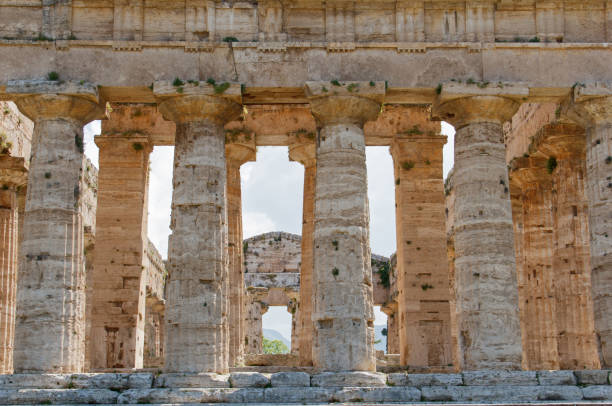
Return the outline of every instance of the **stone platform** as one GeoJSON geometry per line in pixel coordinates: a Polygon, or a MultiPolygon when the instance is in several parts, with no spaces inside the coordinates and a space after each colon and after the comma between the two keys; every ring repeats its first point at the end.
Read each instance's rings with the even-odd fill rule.
{"type": "Polygon", "coordinates": [[[435,402],[456,403],[467,402],[490,403],[518,403],[569,404],[585,403],[612,404],[612,389],[609,370],[577,371],[482,371],[453,374],[424,374],[348,372],[310,374],[303,372],[281,372],[270,374],[255,372],[234,372],[230,374],[165,374],[143,373],[67,374],[30,374],[0,375],[0,404],[174,404],[197,403],[276,404],[367,403],[418,403],[435,402]]]}

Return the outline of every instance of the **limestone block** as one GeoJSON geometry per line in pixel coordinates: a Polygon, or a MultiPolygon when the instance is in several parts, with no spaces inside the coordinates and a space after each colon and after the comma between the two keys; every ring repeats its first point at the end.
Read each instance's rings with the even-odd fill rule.
{"type": "Polygon", "coordinates": [[[314,387],[381,387],[386,386],[386,374],[370,372],[354,371],[352,372],[325,372],[311,376],[311,385],[314,387]]]}
{"type": "Polygon", "coordinates": [[[264,401],[271,403],[304,403],[327,402],[333,399],[333,396],[336,390],[329,388],[306,388],[300,387],[296,388],[284,387],[278,387],[276,388],[270,388],[264,389],[264,401]]]}
{"type": "Polygon", "coordinates": [[[572,371],[561,370],[557,371],[537,371],[539,385],[576,385],[576,377],[572,371]]]}
{"type": "Polygon", "coordinates": [[[609,378],[610,370],[578,370],[574,371],[579,385],[603,385],[610,384],[609,378]]]}
{"type": "Polygon", "coordinates": [[[416,374],[394,373],[387,374],[388,385],[395,386],[411,386],[415,387],[432,386],[452,386],[463,385],[463,379],[461,374],[416,374]]]}
{"type": "Polygon", "coordinates": [[[501,385],[497,386],[465,386],[443,387],[425,387],[421,388],[422,396],[422,400],[427,401],[435,401],[476,402],[525,402],[537,400],[541,401],[552,400],[581,400],[583,397],[581,390],[577,387],[569,386],[514,386],[501,385]]]}
{"type": "Polygon", "coordinates": [[[333,401],[344,402],[417,402],[421,400],[421,392],[419,389],[412,387],[386,387],[384,388],[342,388],[335,392],[333,401]]]}
{"type": "Polygon", "coordinates": [[[608,385],[595,385],[582,388],[583,395],[585,400],[612,400],[612,386],[608,385]]]}
{"type": "Polygon", "coordinates": [[[254,372],[235,372],[230,374],[229,381],[232,387],[236,388],[255,387],[265,387],[270,385],[270,378],[262,373],[254,372]]]}
{"type": "Polygon", "coordinates": [[[203,373],[196,374],[180,373],[167,373],[155,377],[153,386],[157,388],[229,388],[229,374],[203,373]]]}
{"type": "Polygon", "coordinates": [[[159,389],[132,389],[124,392],[117,398],[117,403],[122,404],[153,403],[255,403],[262,402],[264,397],[263,393],[264,389],[247,388],[161,388],[159,389]]]}
{"type": "Polygon", "coordinates": [[[0,389],[24,389],[28,388],[45,389],[60,389],[67,388],[70,382],[70,375],[62,374],[14,374],[12,375],[0,375],[0,389]]]}
{"type": "Polygon", "coordinates": [[[271,375],[271,383],[272,387],[310,387],[310,375],[304,372],[279,372],[271,375]]]}
{"type": "Polygon", "coordinates": [[[464,385],[469,386],[507,385],[538,385],[538,382],[535,371],[515,371],[490,370],[486,371],[468,371],[462,373],[464,385]]]}
{"type": "Polygon", "coordinates": [[[0,404],[6,405],[11,404],[108,404],[115,404],[119,395],[116,391],[105,389],[24,389],[16,390],[10,389],[8,390],[0,390],[0,404]]]}
{"type": "Polygon", "coordinates": [[[137,373],[133,374],[129,373],[114,373],[92,374],[73,374],[69,376],[69,385],[74,388],[91,389],[111,389],[115,390],[124,389],[151,388],[153,381],[153,375],[149,373],[137,373]]]}

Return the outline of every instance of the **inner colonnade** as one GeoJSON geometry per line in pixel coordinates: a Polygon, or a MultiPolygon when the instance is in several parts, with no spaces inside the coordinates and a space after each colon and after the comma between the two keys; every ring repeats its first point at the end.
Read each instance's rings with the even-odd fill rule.
{"type": "MultiPolygon", "coordinates": [[[[575,86],[561,103],[527,104],[530,88],[518,83],[481,84],[452,81],[439,85],[431,105],[393,104],[384,81],[321,81],[304,83],[305,105],[244,105],[242,85],[229,82],[221,93],[211,83],[157,81],[152,88],[155,104],[101,103],[98,89],[87,82],[10,81],[4,91],[34,124],[15,300],[5,308],[16,308],[12,361],[14,373],[67,373],[143,367],[146,296],[144,292],[148,157],[154,145],[175,145],[171,230],[168,253],[164,334],[165,372],[226,372],[244,360],[247,300],[241,212],[240,165],[255,159],[257,145],[288,145],[290,159],[304,164],[304,202],[298,306],[296,321],[299,364],[329,371],[376,371],[373,323],[374,285],[370,250],[365,145],[388,145],[394,161],[397,247],[395,274],[397,297],[386,308],[396,321],[401,366],[429,368],[450,367],[454,370],[597,369],[610,366],[609,264],[610,178],[609,87],[600,84],[575,86]],[[100,150],[96,245],[93,266],[91,309],[85,310],[84,240],[79,192],[83,174],[82,128],[90,120],[103,118],[102,134],[95,138],[100,150]],[[455,168],[444,186],[442,175],[442,148],[446,141],[438,120],[455,125],[455,168]]],[[[17,210],[15,189],[8,185],[10,211],[8,223],[17,210]]],[[[13,236],[3,247],[14,262],[17,255],[13,236]]]]}

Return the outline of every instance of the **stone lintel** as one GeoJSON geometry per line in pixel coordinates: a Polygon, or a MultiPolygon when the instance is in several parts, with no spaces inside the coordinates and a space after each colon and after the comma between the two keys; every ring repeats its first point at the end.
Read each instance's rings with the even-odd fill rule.
{"type": "Polygon", "coordinates": [[[307,81],[304,86],[306,97],[309,99],[332,96],[356,96],[371,99],[381,104],[384,100],[386,91],[385,82],[377,81],[379,82],[351,81],[341,81],[334,80],[330,81],[307,81]]]}
{"type": "Polygon", "coordinates": [[[47,94],[52,94],[77,97],[89,100],[96,103],[99,102],[98,90],[97,86],[91,83],[82,81],[81,82],[57,80],[58,81],[40,80],[14,80],[8,81],[5,92],[15,98],[34,95],[47,94]]]}
{"type": "Polygon", "coordinates": [[[176,81],[158,81],[154,83],[153,93],[158,100],[164,100],[168,98],[183,96],[214,96],[227,99],[239,104],[242,104],[242,85],[237,83],[223,82],[214,84],[210,84],[204,81],[179,81],[183,84],[177,85],[176,81]]]}
{"type": "Polygon", "coordinates": [[[440,103],[445,103],[452,100],[468,97],[485,96],[495,96],[518,100],[522,100],[529,97],[530,93],[529,87],[525,84],[520,82],[491,82],[485,81],[483,82],[466,83],[452,82],[446,82],[440,85],[439,92],[437,99],[440,103]]]}

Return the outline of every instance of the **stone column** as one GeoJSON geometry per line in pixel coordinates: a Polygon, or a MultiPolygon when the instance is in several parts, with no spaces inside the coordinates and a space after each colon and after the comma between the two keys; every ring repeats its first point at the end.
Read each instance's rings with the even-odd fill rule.
{"type": "Polygon", "coordinates": [[[80,201],[83,164],[83,125],[100,115],[101,110],[97,102],[97,89],[91,84],[82,85],[68,82],[35,82],[9,82],[7,93],[19,94],[15,101],[21,112],[34,121],[31,165],[28,180],[23,239],[20,249],[20,258],[17,297],[17,318],[15,332],[14,368],[16,373],[36,372],[55,373],[82,372],[84,362],[85,336],[85,277],[82,217],[80,201]]]}
{"type": "Polygon", "coordinates": [[[586,176],[585,157],[586,143],[584,129],[574,124],[560,123],[545,126],[540,132],[540,139],[536,140],[538,150],[547,156],[550,165],[553,188],[552,202],[554,217],[552,262],[554,271],[553,286],[557,310],[555,315],[558,332],[559,369],[597,369],[601,368],[595,331],[591,290],[591,272],[588,212],[588,202],[585,191],[586,176]]]}
{"type": "Polygon", "coordinates": [[[447,136],[433,135],[397,135],[393,141],[390,150],[394,161],[395,183],[398,290],[398,310],[400,342],[400,365],[405,366],[446,366],[452,362],[450,326],[450,306],[449,271],[447,258],[445,204],[442,162],[442,151],[447,136]]]}
{"type": "Polygon", "coordinates": [[[147,228],[149,155],[153,147],[146,136],[138,135],[105,134],[94,138],[99,150],[98,195],[96,217],[96,245],[95,249],[92,300],[90,353],[92,370],[111,368],[143,368],[146,297],[145,284],[145,251],[148,243],[147,228]]]}
{"type": "Polygon", "coordinates": [[[312,348],[314,327],[312,319],[313,293],[313,263],[314,241],[314,203],[316,170],[316,147],[314,143],[304,143],[289,145],[289,156],[291,160],[302,163],[304,167],[303,214],[301,249],[300,282],[300,293],[298,323],[299,334],[297,338],[299,353],[300,365],[307,366],[313,365],[312,348]]]}
{"type": "Polygon", "coordinates": [[[299,316],[299,307],[297,299],[291,299],[287,307],[287,310],[291,315],[292,322],[291,327],[291,346],[290,353],[295,355],[299,355],[299,340],[300,332],[298,324],[299,316]]]}
{"type": "Polygon", "coordinates": [[[586,189],[589,202],[589,217],[592,278],[592,292],[595,327],[600,346],[600,353],[602,368],[612,368],[612,360],[612,295],[612,184],[611,180],[612,172],[612,84],[607,84],[575,85],[573,97],[573,113],[576,119],[587,130],[586,143],[586,189]]]}
{"type": "Polygon", "coordinates": [[[262,324],[262,316],[267,312],[268,308],[267,304],[263,302],[256,296],[249,294],[247,296],[246,315],[246,326],[244,343],[245,345],[245,354],[259,354],[263,353],[263,349],[262,345],[263,341],[262,324]]]}
{"type": "Polygon", "coordinates": [[[460,368],[466,370],[495,369],[519,369],[521,365],[521,341],[512,218],[502,123],[512,117],[520,105],[513,99],[528,96],[528,89],[508,84],[491,89],[475,85],[445,84],[434,106],[434,113],[437,117],[454,125],[456,130],[455,141],[455,163],[453,179],[455,199],[454,208],[455,286],[460,368]]]}
{"type": "Polygon", "coordinates": [[[256,160],[256,151],[254,145],[234,144],[227,144],[226,148],[227,168],[227,206],[228,228],[229,290],[229,316],[228,320],[229,334],[229,365],[233,366],[242,363],[244,355],[244,325],[243,321],[244,297],[243,253],[241,189],[240,166],[246,162],[256,160]]]}
{"type": "Polygon", "coordinates": [[[521,189],[522,230],[521,257],[516,260],[523,263],[517,269],[519,299],[523,304],[521,323],[524,349],[523,353],[526,359],[525,368],[532,370],[550,370],[559,369],[559,353],[557,344],[558,330],[556,323],[557,310],[553,285],[557,272],[553,267],[553,241],[552,237],[554,226],[552,178],[547,171],[545,158],[540,157],[522,157],[513,161],[512,181],[519,184],[521,189]]]}
{"type": "Polygon", "coordinates": [[[381,310],[387,315],[387,354],[400,354],[400,341],[399,320],[398,307],[397,302],[392,302],[385,306],[381,306],[381,310]]]}
{"type": "Polygon", "coordinates": [[[25,165],[24,158],[16,158],[8,156],[0,157],[0,293],[0,374],[10,374],[13,370],[13,356],[16,302],[17,280],[17,273],[19,230],[17,191],[27,183],[27,172],[25,165]]]}
{"type": "Polygon", "coordinates": [[[228,273],[227,251],[226,174],[224,124],[238,117],[242,111],[239,85],[231,85],[222,96],[216,96],[213,87],[205,84],[189,84],[180,94],[172,84],[157,82],[153,90],[161,101],[159,109],[165,119],[174,121],[176,125],[171,229],[173,234],[169,237],[168,258],[169,279],[167,284],[166,331],[166,357],[165,370],[169,372],[211,372],[224,373],[228,371],[227,302],[226,296],[228,273]]]}
{"type": "Polygon", "coordinates": [[[367,193],[367,177],[365,159],[365,142],[363,126],[366,121],[375,120],[379,114],[384,93],[384,83],[352,82],[339,86],[326,82],[308,82],[305,87],[312,111],[320,129],[317,139],[316,164],[313,288],[314,298],[312,319],[315,324],[313,344],[313,366],[325,370],[354,370],[375,371],[375,366],[371,256],[369,241],[369,215],[367,193]],[[333,89],[331,96],[328,87],[333,89]]]}

